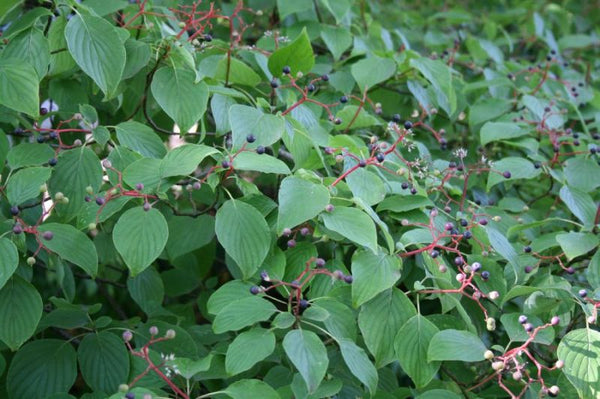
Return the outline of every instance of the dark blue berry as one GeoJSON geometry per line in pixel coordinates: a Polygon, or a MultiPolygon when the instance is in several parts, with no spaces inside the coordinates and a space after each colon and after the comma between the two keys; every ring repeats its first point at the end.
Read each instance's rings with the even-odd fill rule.
{"type": "Polygon", "coordinates": [[[534,164],[534,168],[537,169],[541,168],[542,165],[541,162],[537,161],[534,164]]]}
{"type": "Polygon", "coordinates": [[[403,182],[401,185],[402,189],[407,189],[409,186],[410,185],[406,182],[403,182]]]}
{"type": "Polygon", "coordinates": [[[204,41],[209,42],[210,42],[214,39],[213,38],[211,34],[204,34],[203,37],[204,41]]]}
{"type": "Polygon", "coordinates": [[[14,234],[21,234],[23,232],[23,228],[22,228],[21,224],[17,223],[13,226],[12,232],[13,231],[14,234]]]}
{"type": "Polygon", "coordinates": [[[578,293],[580,297],[585,298],[587,295],[587,291],[584,289],[580,289],[578,293]]]}
{"type": "Polygon", "coordinates": [[[529,246],[525,246],[523,249],[523,250],[525,253],[529,253],[532,252],[532,248],[529,246]]]}
{"type": "Polygon", "coordinates": [[[18,206],[12,206],[10,209],[10,213],[14,216],[17,216],[18,215],[20,211],[18,206]]]}
{"type": "Polygon", "coordinates": [[[488,224],[488,220],[484,218],[480,220],[479,223],[480,225],[484,226],[488,224]]]}
{"type": "Polygon", "coordinates": [[[335,118],[334,120],[334,124],[339,125],[343,122],[342,121],[340,118],[335,118]]]}
{"type": "Polygon", "coordinates": [[[273,88],[277,88],[279,85],[276,79],[272,79],[270,83],[271,87],[273,88]]]}
{"type": "Polygon", "coordinates": [[[508,179],[509,178],[511,177],[511,173],[509,171],[505,171],[504,173],[503,171],[503,176],[508,179]]]}
{"type": "Polygon", "coordinates": [[[378,153],[376,156],[377,161],[381,163],[382,161],[383,163],[385,159],[385,155],[382,153],[378,153]]]}
{"type": "Polygon", "coordinates": [[[288,74],[292,71],[291,70],[290,66],[284,66],[282,69],[283,74],[288,74]]]}
{"type": "Polygon", "coordinates": [[[45,107],[41,107],[39,112],[41,116],[42,115],[46,115],[48,113],[48,109],[45,107]]]}
{"type": "Polygon", "coordinates": [[[51,158],[48,162],[49,165],[52,166],[56,166],[58,162],[56,158],[51,158]]]}
{"type": "Polygon", "coordinates": [[[252,143],[256,141],[256,137],[252,134],[248,134],[250,135],[247,135],[246,140],[248,143],[252,143]]]}
{"type": "Polygon", "coordinates": [[[308,92],[313,92],[317,89],[316,88],[314,84],[309,84],[307,87],[308,92]]]}
{"type": "Polygon", "coordinates": [[[469,239],[472,238],[472,234],[471,231],[466,231],[463,235],[463,236],[465,239],[469,239]]]}
{"type": "Polygon", "coordinates": [[[325,74],[321,76],[321,79],[326,82],[329,81],[329,75],[325,74]]]}
{"type": "Polygon", "coordinates": [[[321,258],[317,258],[315,262],[315,266],[318,268],[320,268],[324,267],[326,262],[325,260],[321,258]]]}
{"type": "Polygon", "coordinates": [[[361,159],[358,164],[360,168],[361,167],[366,167],[367,163],[366,160],[362,159],[361,159]]]}
{"type": "Polygon", "coordinates": [[[105,198],[103,197],[97,197],[95,201],[98,204],[96,205],[100,205],[100,206],[104,204],[105,202],[105,198]]]}
{"type": "Polygon", "coordinates": [[[401,116],[398,114],[394,114],[392,117],[392,121],[396,123],[400,123],[401,121],[401,116]]]}
{"type": "Polygon", "coordinates": [[[404,124],[405,129],[411,129],[413,125],[412,122],[408,121],[407,120],[404,124]]]}
{"type": "Polygon", "coordinates": [[[265,147],[263,146],[258,146],[256,149],[257,154],[264,154],[265,152],[265,147]]]}
{"type": "Polygon", "coordinates": [[[38,143],[44,143],[46,139],[45,138],[43,135],[38,135],[36,139],[38,143]]]}
{"type": "Polygon", "coordinates": [[[339,101],[341,102],[339,103],[347,103],[348,101],[348,97],[344,95],[345,96],[341,96],[339,101]]]}
{"type": "Polygon", "coordinates": [[[486,271],[483,271],[481,274],[481,278],[484,280],[488,280],[490,276],[490,272],[486,271]]]}
{"type": "Polygon", "coordinates": [[[349,284],[351,284],[353,281],[353,277],[351,275],[348,275],[344,276],[344,281],[349,284]]]}
{"type": "Polygon", "coordinates": [[[430,252],[430,256],[433,258],[437,258],[439,255],[439,251],[435,250],[433,250],[430,252]]]}
{"type": "Polygon", "coordinates": [[[301,309],[305,309],[309,306],[309,302],[307,300],[303,299],[302,298],[299,302],[299,306],[301,309]]]}
{"type": "Polygon", "coordinates": [[[462,219],[460,220],[460,224],[462,227],[466,227],[468,225],[468,221],[466,219],[462,219]]]}
{"type": "Polygon", "coordinates": [[[464,263],[464,261],[462,257],[455,257],[454,261],[455,265],[460,266],[462,266],[464,263]]]}
{"type": "Polygon", "coordinates": [[[250,293],[254,295],[257,295],[260,291],[260,287],[256,286],[251,286],[250,289],[250,293]]]}
{"type": "Polygon", "coordinates": [[[413,187],[410,189],[411,194],[413,195],[417,194],[417,189],[413,187]]]}
{"type": "Polygon", "coordinates": [[[127,399],[135,399],[135,394],[131,392],[130,392],[126,394],[125,397],[127,399]]]}
{"type": "Polygon", "coordinates": [[[231,165],[229,161],[225,160],[223,162],[222,160],[221,166],[225,169],[229,169],[231,165]]]}

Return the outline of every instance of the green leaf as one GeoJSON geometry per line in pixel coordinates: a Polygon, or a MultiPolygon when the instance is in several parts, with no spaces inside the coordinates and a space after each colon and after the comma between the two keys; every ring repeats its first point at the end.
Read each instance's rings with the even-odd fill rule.
{"type": "Polygon", "coordinates": [[[376,368],[374,367],[364,350],[357,345],[352,340],[346,339],[341,339],[339,343],[343,359],[346,364],[354,376],[356,376],[368,389],[371,395],[374,395],[378,384],[379,379],[376,368]]]}
{"type": "Polygon", "coordinates": [[[338,233],[359,245],[369,248],[372,252],[377,252],[377,237],[375,225],[372,219],[365,213],[357,208],[343,207],[337,207],[331,212],[323,213],[323,219],[325,226],[329,229],[338,233]]]}
{"type": "Polygon", "coordinates": [[[596,210],[596,206],[591,196],[590,195],[575,188],[564,185],[560,190],[559,194],[560,198],[574,215],[586,226],[593,226],[595,220],[596,210]]]}
{"type": "Polygon", "coordinates": [[[372,206],[382,201],[385,197],[386,192],[384,184],[381,178],[374,173],[363,168],[359,168],[348,175],[345,179],[354,196],[362,199],[367,205],[372,206]]]}
{"type": "Polygon", "coordinates": [[[580,157],[576,157],[568,160],[564,169],[564,174],[567,180],[569,186],[585,192],[591,192],[600,186],[600,179],[596,178],[600,175],[600,165],[599,165],[591,159],[580,157]]]}
{"type": "Polygon", "coordinates": [[[161,174],[160,172],[161,177],[180,176],[188,175],[194,172],[202,161],[207,157],[207,156],[220,153],[215,148],[204,145],[191,144],[187,144],[178,147],[168,152],[162,161],[160,166],[161,174]]]}
{"type": "Polygon", "coordinates": [[[450,329],[440,331],[434,335],[430,342],[427,357],[429,361],[443,361],[450,360],[454,361],[475,362],[484,360],[484,353],[487,349],[479,337],[472,333],[467,331],[450,329]]]}
{"type": "Polygon", "coordinates": [[[56,213],[68,219],[73,218],[80,210],[85,202],[86,190],[88,186],[92,187],[93,191],[97,193],[102,181],[102,168],[99,160],[95,153],[88,147],[83,147],[60,152],[58,159],[58,164],[53,168],[53,172],[48,184],[49,190],[53,195],[61,191],[69,200],[69,204],[58,204],[55,208],[56,213]]]}
{"type": "Polygon", "coordinates": [[[292,0],[277,0],[277,8],[279,16],[282,20],[291,14],[304,12],[312,10],[314,8],[310,2],[299,2],[292,0]]]}
{"type": "Polygon", "coordinates": [[[42,314],[42,300],[39,293],[34,286],[17,275],[15,275],[9,280],[8,280],[0,291],[0,323],[3,327],[0,331],[0,340],[6,344],[11,350],[15,351],[26,341],[32,336],[35,331],[42,314]]]}
{"type": "Polygon", "coordinates": [[[206,111],[209,93],[208,86],[203,82],[195,83],[196,74],[187,69],[161,67],[154,75],[151,86],[152,93],[160,107],[175,121],[183,135],[189,131],[193,125],[197,123],[206,111]]]}
{"type": "Polygon", "coordinates": [[[448,115],[452,115],[457,110],[457,97],[452,82],[452,73],[449,67],[439,60],[432,60],[428,58],[422,57],[420,58],[414,58],[410,60],[410,66],[417,69],[432,85],[438,98],[439,105],[445,110],[448,115]]]}
{"type": "Polygon", "coordinates": [[[148,64],[151,56],[151,50],[149,44],[130,38],[124,44],[126,52],[126,62],[125,64],[122,78],[127,79],[132,77],[144,67],[148,64]]]}
{"type": "Polygon", "coordinates": [[[0,104],[16,111],[24,113],[35,118],[39,115],[39,100],[38,96],[39,88],[39,81],[38,76],[35,70],[30,64],[14,58],[2,58],[0,61],[0,104]]]}
{"type": "Polygon", "coordinates": [[[141,272],[146,268],[160,255],[166,244],[168,239],[168,225],[163,215],[157,210],[153,208],[147,211],[140,207],[136,207],[128,210],[121,216],[115,225],[113,232],[113,241],[116,249],[122,257],[130,271],[132,276],[134,276],[141,272]]]}
{"type": "Polygon", "coordinates": [[[569,233],[560,234],[556,235],[556,239],[569,261],[581,255],[588,253],[600,244],[600,239],[595,235],[588,233],[569,232],[569,233]]]}
{"type": "MultiPolygon", "coordinates": [[[[508,313],[502,315],[500,319],[511,341],[516,342],[526,342],[530,337],[523,327],[519,320],[520,313],[508,313]]],[[[554,329],[550,328],[539,330],[532,342],[536,342],[545,345],[550,345],[554,340],[555,335],[554,333],[554,329]]],[[[528,320],[535,326],[544,324],[540,319],[534,316],[528,316],[528,320]]]]}
{"type": "Polygon", "coordinates": [[[232,376],[248,370],[257,363],[271,354],[275,348],[275,335],[270,331],[258,327],[242,333],[235,338],[228,347],[226,355],[225,366],[227,373],[232,376]]]}
{"type": "Polygon", "coordinates": [[[527,131],[520,128],[516,123],[504,122],[487,122],[482,127],[480,131],[480,138],[482,146],[494,141],[505,140],[519,137],[527,135],[527,131]]]}
{"type": "Polygon", "coordinates": [[[375,297],[362,305],[358,318],[358,323],[367,347],[374,357],[378,368],[382,367],[395,360],[394,343],[395,335],[416,312],[414,305],[402,291],[396,288],[391,288],[379,294],[375,297]]]}
{"type": "Polygon", "coordinates": [[[488,191],[495,185],[504,181],[512,181],[518,179],[530,179],[534,178],[540,174],[541,170],[534,167],[533,163],[526,159],[515,157],[507,157],[493,163],[493,169],[495,172],[490,172],[488,176],[487,189],[488,191]],[[511,173],[511,177],[507,179],[502,174],[507,171],[511,173]]]}
{"type": "MultiPolygon", "coordinates": [[[[228,81],[230,83],[254,87],[262,81],[261,77],[250,67],[243,62],[235,58],[230,58],[228,81]]],[[[227,70],[227,55],[224,55],[217,65],[217,72],[214,78],[224,81],[226,80],[227,70]]]]}
{"type": "Polygon", "coordinates": [[[376,254],[370,251],[360,250],[355,252],[352,258],[352,275],[354,279],[352,285],[352,298],[353,306],[357,307],[377,296],[380,293],[394,286],[396,282],[400,277],[400,272],[402,264],[399,257],[395,255],[388,255],[382,252],[376,254]]]}
{"type": "Polygon", "coordinates": [[[143,158],[129,164],[122,173],[123,181],[131,187],[135,187],[138,183],[142,183],[144,186],[144,192],[164,192],[168,186],[166,181],[161,178],[161,160],[153,158],[143,158]]]}
{"type": "Polygon", "coordinates": [[[418,395],[415,399],[461,399],[462,397],[454,392],[442,389],[432,389],[418,395]]]}
{"type": "Polygon", "coordinates": [[[12,170],[27,166],[37,166],[48,162],[52,158],[54,157],[54,152],[51,147],[45,144],[22,143],[11,148],[7,155],[8,164],[12,170]]]}
{"type": "Polygon", "coordinates": [[[37,228],[40,233],[48,231],[53,232],[53,237],[50,241],[40,237],[41,242],[51,251],[57,254],[62,258],[82,268],[90,276],[95,277],[98,270],[98,258],[96,248],[93,243],[86,234],[67,224],[51,223],[44,223],[37,228]]]}
{"type": "Polygon", "coordinates": [[[505,259],[507,260],[512,267],[516,278],[518,274],[517,271],[519,268],[519,262],[518,255],[511,243],[507,240],[506,236],[492,226],[487,226],[486,230],[490,244],[496,251],[499,254],[505,259]]]}
{"type": "Polygon", "coordinates": [[[69,51],[80,68],[93,79],[108,98],[114,97],[123,73],[126,62],[126,52],[125,47],[116,28],[109,22],[103,18],[90,15],[78,14],[70,19],[65,29],[65,35],[69,51]]]}
{"type": "Polygon", "coordinates": [[[279,209],[277,225],[277,231],[279,235],[285,228],[292,228],[302,223],[315,217],[323,211],[330,200],[330,194],[326,187],[295,176],[286,177],[281,183],[278,195],[279,209]],[[310,197],[310,201],[305,200],[310,197]]]}
{"type": "Polygon", "coordinates": [[[13,242],[6,238],[2,237],[0,240],[0,252],[3,256],[0,256],[0,289],[3,287],[16,270],[19,262],[17,249],[13,242]]]}
{"type": "Polygon", "coordinates": [[[257,209],[250,205],[240,201],[234,200],[229,200],[220,207],[216,214],[216,220],[215,229],[217,237],[220,243],[234,260],[242,271],[244,278],[251,277],[262,264],[268,253],[271,245],[271,235],[270,230],[264,218],[257,209]]]}
{"type": "Polygon", "coordinates": [[[6,191],[9,202],[14,205],[19,205],[28,200],[38,197],[40,194],[40,187],[50,178],[51,170],[50,168],[38,167],[32,167],[19,170],[13,175],[11,177],[8,183],[6,191]]]}
{"type": "Polygon", "coordinates": [[[168,220],[169,236],[166,246],[167,253],[170,259],[175,259],[180,256],[196,250],[206,245],[212,241],[215,233],[215,221],[214,217],[206,215],[202,215],[196,218],[185,216],[175,216],[168,220]]]}
{"type": "Polygon", "coordinates": [[[427,207],[431,207],[435,204],[428,198],[423,196],[405,196],[396,195],[385,198],[377,207],[377,212],[388,210],[399,213],[421,208],[427,207]]]}
{"type": "Polygon", "coordinates": [[[366,111],[363,106],[359,112],[359,107],[355,105],[347,105],[341,110],[337,113],[337,117],[339,117],[342,121],[341,125],[336,125],[335,129],[339,131],[345,130],[349,128],[354,129],[358,129],[373,126],[377,126],[381,124],[378,119],[373,116],[366,111]],[[355,116],[358,111],[358,116],[355,116]]]}
{"type": "Polygon", "coordinates": [[[439,330],[435,325],[420,314],[416,314],[407,321],[397,333],[394,340],[394,348],[402,369],[408,374],[417,387],[422,387],[427,385],[432,379],[440,367],[440,363],[436,361],[428,361],[427,354],[432,338],[437,334],[439,330]]]}
{"type": "Polygon", "coordinates": [[[365,88],[371,89],[377,84],[387,80],[395,74],[397,67],[396,63],[393,59],[374,56],[370,56],[357,62],[351,66],[351,72],[361,91],[365,91],[365,88]]]}
{"type": "Polygon", "coordinates": [[[280,139],[285,127],[284,119],[280,116],[263,113],[261,110],[248,106],[235,104],[229,108],[229,123],[231,127],[232,135],[232,145],[234,150],[240,149],[245,144],[246,148],[253,149],[260,145],[264,146],[268,146],[276,142],[280,139]],[[254,134],[256,139],[254,143],[247,143],[246,139],[249,134],[254,134]]]}
{"type": "Polygon", "coordinates": [[[132,298],[147,315],[161,306],[164,298],[164,285],[160,275],[155,268],[146,268],[145,270],[134,277],[127,280],[127,288],[132,298]]]}
{"type": "Polygon", "coordinates": [[[240,299],[253,297],[249,290],[252,284],[238,280],[232,280],[223,285],[214,293],[209,297],[207,304],[207,311],[211,314],[216,315],[226,306],[230,303],[240,299]]]}
{"type": "Polygon", "coordinates": [[[150,127],[135,121],[128,121],[119,124],[115,127],[118,139],[121,145],[137,152],[146,157],[155,158],[162,158],[167,152],[163,142],[160,138],[150,127]]]}
{"type": "Polygon", "coordinates": [[[17,59],[32,66],[36,72],[39,81],[42,80],[47,73],[50,60],[50,53],[48,40],[40,30],[33,28],[22,32],[10,40],[2,53],[2,58],[7,59],[17,59]]]}
{"type": "Polygon", "coordinates": [[[327,25],[323,25],[321,28],[321,36],[323,40],[332,54],[335,60],[338,60],[344,52],[351,46],[353,41],[352,36],[348,29],[345,28],[327,25]]]}
{"type": "Polygon", "coordinates": [[[114,334],[107,331],[88,334],[84,337],[79,346],[77,352],[81,375],[89,387],[96,391],[113,392],[117,390],[120,384],[127,380],[129,372],[129,357],[128,352],[121,338],[114,334]]]}
{"type": "Polygon", "coordinates": [[[207,371],[210,367],[213,357],[212,353],[211,354],[199,360],[193,360],[191,359],[178,357],[171,361],[170,363],[176,366],[182,376],[186,379],[191,379],[197,374],[201,372],[207,371]]]}
{"type": "Polygon", "coordinates": [[[234,170],[243,170],[256,171],[265,173],[286,174],[290,174],[291,172],[288,166],[282,161],[274,157],[264,154],[261,155],[254,152],[242,152],[235,157],[233,163],[234,170]]]}
{"type": "Polygon", "coordinates": [[[315,392],[325,375],[329,364],[327,353],[325,346],[317,335],[311,331],[300,329],[296,329],[288,332],[284,338],[282,344],[287,356],[299,372],[304,380],[310,393],[315,392]]]}
{"type": "Polygon", "coordinates": [[[585,398],[596,398],[600,393],[600,348],[598,344],[600,341],[600,332],[587,328],[582,328],[571,331],[564,336],[558,346],[557,353],[558,358],[564,362],[564,366],[562,370],[565,375],[581,396],[585,398]]]}
{"type": "Polygon", "coordinates": [[[237,381],[226,388],[222,392],[234,399],[253,399],[257,398],[266,399],[280,399],[279,394],[271,386],[264,382],[256,379],[246,379],[237,381]]]}
{"type": "Polygon", "coordinates": [[[260,297],[250,296],[233,301],[220,309],[216,316],[212,325],[213,331],[217,334],[223,333],[229,331],[236,331],[259,322],[268,320],[276,310],[275,306],[270,302],[260,297]]]}
{"type": "Polygon", "coordinates": [[[68,392],[75,382],[77,375],[77,355],[70,343],[56,339],[41,339],[29,343],[18,351],[11,362],[7,377],[7,390],[11,399],[32,398],[46,398],[55,393],[68,392]]]}
{"type": "Polygon", "coordinates": [[[291,76],[295,76],[299,72],[306,74],[310,72],[314,66],[315,60],[312,47],[310,41],[306,28],[305,27],[296,39],[287,46],[278,49],[272,53],[268,60],[268,68],[272,75],[276,77],[281,76],[284,66],[289,66],[291,70],[291,76]]]}

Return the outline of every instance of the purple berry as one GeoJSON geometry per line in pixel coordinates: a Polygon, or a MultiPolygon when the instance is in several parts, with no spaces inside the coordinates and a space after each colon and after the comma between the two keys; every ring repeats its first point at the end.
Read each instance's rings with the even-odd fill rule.
{"type": "Polygon", "coordinates": [[[282,235],[286,237],[288,237],[292,234],[292,230],[289,228],[284,228],[282,232],[282,235]]]}
{"type": "Polygon", "coordinates": [[[54,166],[56,166],[58,162],[56,158],[51,158],[48,162],[49,165],[53,167],[54,166]]]}
{"type": "Polygon", "coordinates": [[[560,318],[557,316],[553,316],[555,317],[552,317],[550,322],[552,326],[555,326],[559,324],[560,322],[560,318]]]}
{"type": "Polygon", "coordinates": [[[252,286],[251,288],[250,286],[250,293],[254,295],[257,295],[260,291],[260,287],[256,286],[252,286]]]}
{"type": "Polygon", "coordinates": [[[321,268],[325,266],[326,262],[325,260],[321,258],[317,258],[315,261],[315,265],[317,268],[321,268]]]}
{"type": "Polygon", "coordinates": [[[511,177],[511,173],[509,171],[505,171],[504,173],[503,171],[503,177],[505,177],[507,179],[511,177]]]}
{"type": "Polygon", "coordinates": [[[256,149],[257,154],[264,154],[266,150],[264,146],[258,146],[256,149]]]}
{"type": "Polygon", "coordinates": [[[223,162],[222,160],[221,166],[225,169],[229,169],[231,165],[229,161],[225,160],[223,162]]]}
{"type": "Polygon", "coordinates": [[[288,248],[292,248],[296,246],[297,243],[296,242],[294,239],[290,239],[289,241],[288,239],[287,246],[288,248]]]}
{"type": "Polygon", "coordinates": [[[105,198],[103,197],[97,197],[95,201],[98,204],[96,205],[102,206],[105,202],[105,198]]]}
{"type": "Polygon", "coordinates": [[[528,320],[527,316],[523,315],[520,315],[518,319],[519,323],[521,324],[525,324],[528,320]]]}
{"type": "Polygon", "coordinates": [[[471,270],[474,272],[476,272],[480,270],[482,266],[481,265],[479,262],[473,262],[471,265],[471,270]]]}
{"type": "Polygon", "coordinates": [[[147,212],[151,209],[151,207],[150,203],[146,202],[143,205],[143,210],[147,212]]]}
{"type": "Polygon", "coordinates": [[[471,231],[466,231],[463,235],[463,236],[465,239],[469,239],[472,238],[472,234],[471,231]]]}
{"type": "Polygon", "coordinates": [[[412,122],[408,121],[407,120],[404,124],[404,128],[407,129],[407,130],[412,128],[413,126],[412,122]]]}
{"type": "Polygon", "coordinates": [[[584,289],[580,289],[578,293],[580,297],[585,298],[587,295],[587,291],[584,289]]]}
{"type": "Polygon", "coordinates": [[[430,256],[433,258],[437,258],[439,255],[439,251],[435,250],[433,250],[430,252],[430,256]]]}
{"type": "Polygon", "coordinates": [[[384,162],[385,158],[385,155],[382,153],[378,153],[376,156],[377,161],[381,163],[384,162]]]}
{"type": "Polygon", "coordinates": [[[453,229],[454,227],[454,225],[450,222],[446,222],[444,226],[445,230],[449,231],[453,229]]]}
{"type": "Polygon", "coordinates": [[[309,306],[309,302],[306,300],[305,299],[301,299],[298,304],[301,309],[305,309],[309,306]]]}
{"type": "Polygon", "coordinates": [[[23,229],[21,225],[22,224],[16,223],[13,227],[12,231],[13,231],[14,234],[18,235],[22,233],[23,233],[23,229]]]}
{"type": "Polygon", "coordinates": [[[353,276],[349,275],[345,275],[347,276],[344,276],[344,281],[349,284],[351,284],[353,281],[353,276]]]}
{"type": "Polygon", "coordinates": [[[140,191],[144,189],[144,184],[142,183],[137,183],[135,186],[136,190],[140,191]]]}
{"type": "Polygon", "coordinates": [[[252,134],[248,134],[246,138],[246,140],[248,143],[252,143],[256,141],[256,137],[252,134]]]}
{"type": "Polygon", "coordinates": [[[570,266],[570,268],[569,266],[566,270],[567,273],[571,275],[575,273],[575,269],[574,268],[570,266]]]}
{"type": "Polygon", "coordinates": [[[300,288],[300,282],[298,280],[295,280],[291,281],[290,286],[291,284],[292,288],[300,288]]]}
{"type": "Polygon", "coordinates": [[[480,220],[479,223],[480,225],[484,226],[488,224],[488,220],[484,218],[480,220]]]}
{"type": "Polygon", "coordinates": [[[456,266],[462,266],[464,263],[464,261],[462,257],[457,257],[459,256],[455,257],[454,262],[456,266]]]}
{"type": "Polygon", "coordinates": [[[534,328],[532,324],[530,323],[524,323],[523,326],[525,330],[525,331],[530,332],[532,332],[534,328]]]}
{"type": "Polygon", "coordinates": [[[410,191],[412,195],[418,194],[416,193],[418,192],[416,188],[412,187],[410,191]]]}
{"type": "Polygon", "coordinates": [[[530,253],[532,252],[532,248],[529,246],[525,246],[523,249],[524,252],[526,253],[530,253]]]}
{"type": "Polygon", "coordinates": [[[40,115],[42,115],[42,116],[47,114],[48,113],[48,109],[45,107],[41,107],[39,111],[40,115]]]}
{"type": "Polygon", "coordinates": [[[526,266],[524,269],[525,273],[529,274],[530,273],[533,271],[533,267],[531,266],[526,266]]]}
{"type": "Polygon", "coordinates": [[[300,229],[300,233],[302,236],[306,236],[310,234],[310,229],[306,227],[304,227],[300,229]]]}
{"type": "Polygon", "coordinates": [[[18,215],[20,211],[18,206],[12,206],[10,209],[10,211],[11,215],[16,216],[18,215]]]}
{"type": "Polygon", "coordinates": [[[53,239],[53,233],[50,231],[46,231],[42,233],[42,237],[46,240],[49,241],[53,239]]]}
{"type": "Polygon", "coordinates": [[[321,79],[325,82],[329,81],[329,75],[325,74],[321,76],[321,79]]]}
{"type": "Polygon", "coordinates": [[[130,392],[126,394],[125,397],[127,399],[135,399],[135,394],[131,392],[130,392]]]}
{"type": "Polygon", "coordinates": [[[345,96],[341,96],[339,101],[341,102],[339,103],[347,103],[348,101],[348,97],[344,95],[345,96]]]}
{"type": "Polygon", "coordinates": [[[468,221],[466,219],[462,219],[460,220],[460,224],[463,228],[464,227],[468,226],[468,221]]]}
{"type": "Polygon", "coordinates": [[[481,278],[484,280],[488,280],[490,276],[490,272],[488,271],[483,271],[481,274],[481,278]]]}
{"type": "Polygon", "coordinates": [[[362,168],[366,167],[367,163],[366,160],[362,159],[361,159],[358,164],[359,166],[360,167],[364,167],[362,168]]]}
{"type": "Polygon", "coordinates": [[[291,71],[291,70],[290,66],[284,66],[282,69],[283,74],[287,74],[286,75],[290,73],[291,71]]]}

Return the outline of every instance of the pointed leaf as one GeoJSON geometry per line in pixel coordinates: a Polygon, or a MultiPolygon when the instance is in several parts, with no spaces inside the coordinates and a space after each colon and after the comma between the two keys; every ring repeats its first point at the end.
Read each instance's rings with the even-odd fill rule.
{"type": "Polygon", "coordinates": [[[96,391],[113,392],[117,390],[120,384],[127,380],[129,372],[129,356],[121,338],[114,334],[106,331],[96,333],[91,333],[86,335],[79,345],[77,353],[81,372],[83,378],[89,387],[96,391]]]}
{"type": "Polygon", "coordinates": [[[38,231],[41,233],[49,231],[53,233],[53,237],[50,241],[40,237],[41,242],[51,251],[57,254],[62,258],[82,268],[88,274],[93,277],[96,277],[98,266],[98,258],[96,248],[88,236],[71,225],[55,223],[45,223],[39,226],[38,231]]]}
{"type": "Polygon", "coordinates": [[[348,339],[342,339],[339,343],[343,359],[346,364],[354,376],[358,378],[368,389],[371,395],[374,395],[377,388],[378,380],[379,380],[376,368],[373,365],[364,350],[357,345],[352,341],[348,339]]]}
{"type": "Polygon", "coordinates": [[[35,118],[39,113],[39,81],[38,76],[34,68],[28,63],[12,58],[4,58],[0,60],[0,104],[16,111],[24,113],[35,118]]]}
{"type": "Polygon", "coordinates": [[[470,332],[461,330],[448,329],[438,332],[431,340],[427,355],[428,361],[443,361],[450,360],[454,361],[475,362],[484,360],[484,353],[487,349],[478,336],[470,332]]]}
{"type": "Polygon", "coordinates": [[[214,320],[212,327],[214,332],[218,334],[229,331],[236,331],[259,322],[268,320],[276,310],[275,306],[270,302],[260,297],[252,296],[239,299],[229,303],[218,312],[214,320]]]}
{"type": "Polygon", "coordinates": [[[113,232],[113,240],[115,247],[134,276],[141,272],[153,262],[160,254],[164,248],[168,239],[168,225],[163,215],[157,210],[153,208],[146,212],[142,207],[136,207],[128,210],[120,217],[115,226],[113,232]]]}
{"type": "Polygon", "coordinates": [[[588,398],[596,398],[600,393],[600,349],[598,345],[600,341],[600,332],[587,328],[582,328],[571,331],[563,337],[558,347],[557,352],[558,358],[564,362],[564,367],[562,371],[577,390],[581,397],[588,398]]]}
{"type": "Polygon", "coordinates": [[[292,176],[285,178],[281,183],[278,194],[279,208],[277,227],[278,234],[286,228],[292,228],[304,222],[313,218],[323,211],[330,200],[330,195],[328,190],[322,185],[313,183],[298,177],[292,176]],[[305,200],[310,197],[310,201],[305,200]]]}
{"type": "Polygon", "coordinates": [[[308,330],[296,329],[288,332],[284,338],[282,344],[286,354],[290,360],[299,371],[307,386],[310,393],[316,390],[323,379],[327,370],[329,362],[326,349],[320,338],[313,332],[308,330]]]}
{"type": "Polygon", "coordinates": [[[32,336],[35,331],[42,314],[42,300],[36,288],[28,282],[15,274],[4,286],[0,291],[0,323],[3,327],[0,330],[0,341],[4,342],[13,351],[17,349],[32,336]]]}
{"type": "Polygon", "coordinates": [[[305,27],[296,39],[287,46],[280,48],[271,54],[268,60],[268,66],[269,70],[273,76],[278,77],[282,75],[282,71],[285,66],[289,66],[291,70],[291,75],[294,76],[299,72],[306,74],[313,68],[315,61],[313,51],[306,28],[305,27]]]}
{"type": "Polygon", "coordinates": [[[225,362],[225,369],[229,375],[236,375],[249,369],[258,362],[264,359],[272,353],[275,348],[275,335],[270,331],[258,327],[242,333],[235,338],[228,347],[225,362]]]}
{"type": "Polygon", "coordinates": [[[363,246],[374,252],[377,252],[377,235],[375,225],[372,219],[365,213],[357,208],[343,207],[336,207],[333,212],[323,213],[323,219],[324,223],[327,228],[336,232],[359,245],[363,246]]]}

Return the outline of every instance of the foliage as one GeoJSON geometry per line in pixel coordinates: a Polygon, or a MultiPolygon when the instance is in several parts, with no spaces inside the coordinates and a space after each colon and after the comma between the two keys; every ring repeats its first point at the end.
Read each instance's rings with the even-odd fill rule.
{"type": "Polygon", "coordinates": [[[477,398],[557,396],[591,398],[600,396],[598,312],[600,305],[600,177],[599,8],[592,2],[497,1],[477,2],[342,0],[247,0],[243,2],[152,0],[3,0],[0,9],[0,396],[10,398],[327,398],[477,398]]]}

